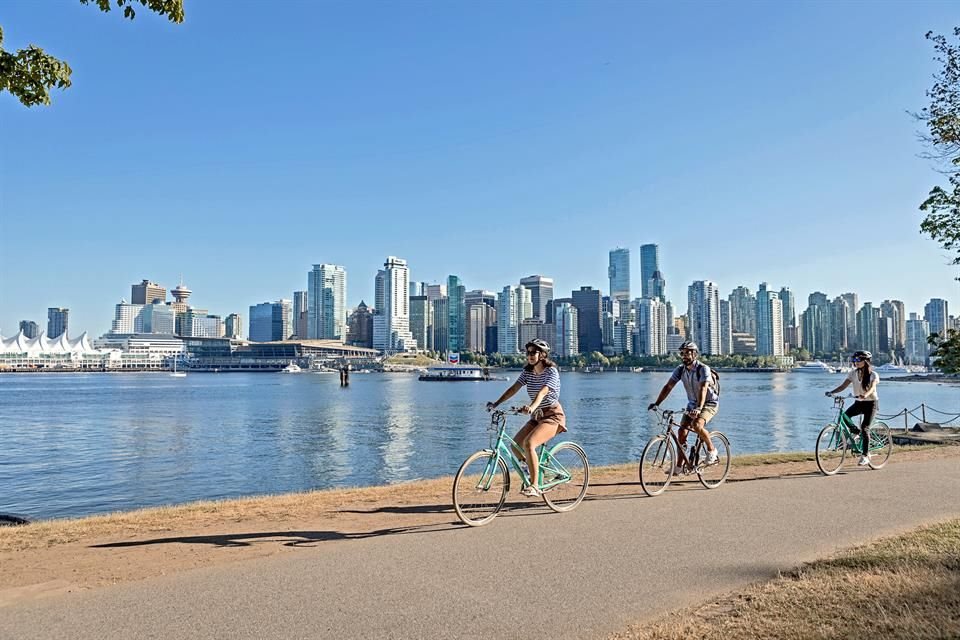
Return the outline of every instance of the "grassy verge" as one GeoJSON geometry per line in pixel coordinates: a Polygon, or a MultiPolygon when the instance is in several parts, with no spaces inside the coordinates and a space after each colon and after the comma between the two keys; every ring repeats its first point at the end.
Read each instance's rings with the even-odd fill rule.
{"type": "Polygon", "coordinates": [[[850,549],[832,558],[811,563],[769,582],[700,606],[677,612],[648,624],[634,626],[611,637],[619,640],[686,640],[694,638],[772,638],[787,640],[818,638],[843,638],[924,639],[960,637],[960,518],[850,549]]]}

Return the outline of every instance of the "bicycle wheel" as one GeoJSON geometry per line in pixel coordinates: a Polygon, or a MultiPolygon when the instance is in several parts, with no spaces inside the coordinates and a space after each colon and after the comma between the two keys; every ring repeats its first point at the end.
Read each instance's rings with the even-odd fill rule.
{"type": "Polygon", "coordinates": [[[816,443],[815,455],[817,466],[824,475],[835,475],[840,469],[846,456],[847,444],[842,429],[835,424],[829,424],[820,431],[816,443]]]}
{"type": "Polygon", "coordinates": [[[660,435],[651,439],[646,445],[642,453],[639,469],[639,478],[644,492],[649,496],[656,496],[664,491],[672,479],[676,458],[672,442],[664,435],[660,435]]]}
{"type": "Polygon", "coordinates": [[[882,468],[888,461],[892,452],[893,443],[891,433],[889,428],[884,422],[875,422],[869,429],[870,444],[869,449],[870,459],[869,468],[876,470],[882,468]]]}
{"type": "Polygon", "coordinates": [[[498,459],[494,467],[495,453],[489,450],[481,450],[468,457],[461,466],[453,481],[453,504],[458,517],[464,523],[471,526],[479,526],[490,522],[497,514],[504,504],[509,488],[509,473],[503,458],[498,459]]]}
{"type": "Polygon", "coordinates": [[[731,462],[731,449],[729,441],[725,435],[718,431],[714,431],[709,434],[712,442],[718,453],[718,462],[711,465],[705,465],[708,454],[705,441],[699,441],[697,448],[697,457],[698,463],[696,469],[699,480],[706,489],[713,489],[719,487],[725,480],[729,473],[731,462]]]}
{"type": "Polygon", "coordinates": [[[541,476],[543,484],[549,484],[561,479],[560,483],[545,490],[542,496],[548,507],[557,512],[563,512],[572,510],[581,502],[586,493],[589,481],[589,464],[585,453],[579,445],[571,442],[564,442],[559,444],[550,451],[543,466],[541,476]]]}

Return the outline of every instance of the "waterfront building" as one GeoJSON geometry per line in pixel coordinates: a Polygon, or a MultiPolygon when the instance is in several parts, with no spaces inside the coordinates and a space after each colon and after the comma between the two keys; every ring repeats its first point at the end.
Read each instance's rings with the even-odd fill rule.
{"type": "MultiPolygon", "coordinates": [[[[374,308],[374,312],[378,314],[382,314],[385,308],[386,283],[385,285],[386,274],[385,270],[379,269],[375,277],[375,287],[374,308]]],[[[378,341],[376,337],[374,341],[378,341]]]]}
{"type": "Polygon", "coordinates": [[[564,358],[579,355],[580,351],[579,346],[578,309],[569,301],[554,301],[554,324],[556,335],[553,345],[554,350],[558,357],[564,358]]]}
{"type": "Polygon", "coordinates": [[[465,296],[466,290],[459,277],[455,275],[449,275],[447,280],[448,300],[448,352],[459,353],[466,350],[466,311],[465,296]]]}
{"type": "Polygon", "coordinates": [[[924,306],[924,319],[928,322],[930,334],[938,334],[945,337],[949,319],[948,304],[945,299],[933,298],[924,306]]]}
{"type": "Polygon", "coordinates": [[[487,353],[487,338],[490,332],[489,330],[496,327],[496,310],[494,307],[484,303],[475,303],[469,306],[468,313],[468,332],[467,347],[469,351],[477,353],[487,353]]]}
{"type": "Polygon", "coordinates": [[[36,338],[39,334],[39,324],[33,321],[23,320],[19,322],[19,331],[27,338],[36,338]]]}
{"type": "Polygon", "coordinates": [[[729,355],[733,354],[731,315],[731,306],[729,300],[719,299],[720,344],[720,353],[724,355],[729,355]]]}
{"type": "Polygon", "coordinates": [[[177,287],[172,290],[171,293],[175,300],[171,304],[176,314],[185,314],[189,306],[188,299],[192,295],[192,291],[183,284],[182,277],[181,280],[177,287]]]}
{"type": "Polygon", "coordinates": [[[919,317],[917,313],[912,313],[906,323],[905,356],[908,364],[915,365],[925,365],[930,349],[927,339],[930,334],[930,330],[928,321],[919,317]]]}
{"type": "Polygon", "coordinates": [[[633,352],[639,355],[667,355],[667,324],[666,305],[660,298],[640,298],[637,304],[636,313],[637,320],[636,325],[636,340],[633,345],[633,352]]]}
{"type": "Polygon", "coordinates": [[[225,325],[224,338],[241,340],[243,336],[242,327],[242,320],[240,314],[232,313],[227,316],[225,320],[225,325]]]}
{"type": "Polygon", "coordinates": [[[553,347],[553,344],[556,338],[556,329],[553,323],[546,323],[542,320],[537,318],[528,318],[521,322],[519,328],[518,344],[521,348],[529,342],[535,339],[540,339],[544,340],[553,347]]]}
{"type": "MultiPolygon", "coordinates": [[[[409,300],[410,310],[409,328],[413,337],[416,341],[419,349],[427,351],[433,351],[433,338],[432,334],[433,320],[433,306],[425,293],[421,294],[411,295],[409,300]]],[[[426,291],[425,284],[420,290],[426,291]]]]}
{"type": "Polygon", "coordinates": [[[144,333],[143,320],[143,313],[144,305],[127,303],[123,298],[121,302],[115,305],[115,316],[112,322],[110,333],[115,334],[123,334],[144,333]]]}
{"type": "Polygon", "coordinates": [[[625,321],[618,321],[615,326],[614,347],[614,352],[618,354],[634,354],[637,335],[638,332],[636,320],[633,319],[625,321]]]}
{"type": "Polygon", "coordinates": [[[373,314],[362,299],[360,303],[357,307],[348,317],[347,326],[347,336],[346,343],[353,346],[357,346],[372,349],[373,341],[373,314]]]}
{"type": "Polygon", "coordinates": [[[689,339],[690,335],[689,330],[688,314],[683,314],[674,317],[674,332],[685,340],[689,339]]]}
{"type": "Polygon", "coordinates": [[[755,355],[757,351],[756,346],[756,337],[748,333],[734,332],[731,337],[732,343],[732,352],[736,355],[755,355]]]}
{"type": "Polygon", "coordinates": [[[628,304],[631,298],[630,283],[631,265],[629,249],[619,247],[609,252],[608,272],[610,297],[624,304],[628,304]]]}
{"type": "Polygon", "coordinates": [[[522,286],[513,287],[508,285],[504,287],[498,298],[497,311],[498,315],[497,326],[497,344],[498,352],[506,355],[519,354],[519,325],[522,320],[520,307],[524,292],[530,293],[522,286]]]}
{"type": "Polygon", "coordinates": [[[828,352],[842,352],[851,350],[851,341],[849,333],[851,324],[850,319],[853,313],[847,298],[838,295],[830,304],[830,313],[827,323],[823,330],[825,336],[824,345],[828,352]]]}
{"type": "Polygon", "coordinates": [[[432,340],[434,351],[445,354],[450,352],[450,313],[449,309],[450,299],[447,295],[435,300],[431,303],[433,314],[431,323],[432,329],[432,340]]]}
{"type": "Polygon", "coordinates": [[[167,291],[165,287],[145,279],[139,284],[135,284],[131,285],[131,304],[149,305],[156,302],[165,303],[167,291]]]}
{"type": "MultiPolygon", "coordinates": [[[[553,300],[553,295],[554,282],[552,278],[547,277],[540,275],[531,275],[520,280],[520,285],[526,289],[529,293],[531,305],[528,312],[526,306],[523,313],[530,313],[520,320],[534,318],[540,319],[546,322],[550,322],[550,316],[547,315],[547,306],[549,302],[553,300]]],[[[523,304],[527,304],[524,300],[523,304]]]]}
{"type": "Polygon", "coordinates": [[[170,304],[155,302],[156,303],[144,305],[141,312],[142,333],[150,333],[172,335],[176,333],[176,314],[170,304]]]}
{"type": "MultiPolygon", "coordinates": [[[[182,327],[183,331],[181,335],[186,338],[222,338],[224,335],[224,328],[222,320],[220,316],[210,314],[204,309],[189,308],[184,317],[182,327]]],[[[285,300],[283,302],[289,303],[291,301],[285,300]]]]}
{"type": "Polygon", "coordinates": [[[767,287],[767,283],[763,282],[759,285],[756,298],[757,318],[757,353],[761,355],[784,356],[782,304],[778,292],[770,291],[767,287]]]}
{"type": "Polygon", "coordinates": [[[858,294],[850,292],[840,295],[847,303],[847,327],[846,331],[847,337],[847,349],[852,350],[859,348],[863,348],[859,343],[859,338],[857,330],[858,325],[857,320],[857,314],[860,308],[858,294]]]}
{"type": "Polygon", "coordinates": [[[293,291],[293,313],[292,317],[293,327],[293,334],[296,338],[303,339],[308,338],[309,328],[308,295],[308,291],[293,291]]]}
{"type": "MultiPolygon", "coordinates": [[[[612,311],[603,310],[601,320],[602,353],[606,355],[614,355],[615,332],[618,322],[612,311]]],[[[604,296],[604,302],[610,299],[604,296]]]]}
{"type": "Polygon", "coordinates": [[[250,306],[249,311],[249,324],[248,337],[251,342],[266,342],[282,340],[289,336],[290,318],[292,311],[292,305],[290,300],[282,299],[274,303],[268,302],[250,306]]]}
{"type": "Polygon", "coordinates": [[[685,336],[678,333],[672,333],[667,335],[667,342],[666,342],[668,354],[674,354],[678,352],[681,346],[686,339],[685,336]]]}
{"type": "Polygon", "coordinates": [[[346,337],[347,313],[347,275],[344,266],[329,264],[315,264],[308,274],[307,307],[307,334],[310,339],[333,340],[345,341],[346,337]]]}
{"type": "Polygon", "coordinates": [[[657,244],[645,244],[640,246],[641,295],[643,298],[661,297],[663,300],[662,294],[657,297],[654,287],[655,274],[660,272],[659,257],[659,249],[657,244]]]}
{"type": "Polygon", "coordinates": [[[496,293],[487,290],[477,289],[477,290],[466,291],[464,298],[465,304],[468,308],[478,304],[485,304],[494,309],[496,309],[496,301],[497,297],[496,293]]]}
{"type": "Polygon", "coordinates": [[[783,286],[779,293],[779,298],[781,302],[784,328],[791,327],[795,327],[797,323],[795,297],[792,291],[788,286],[783,286]]]}
{"type": "MultiPolygon", "coordinates": [[[[384,264],[383,275],[383,316],[385,320],[383,341],[381,345],[384,352],[392,352],[415,351],[418,347],[409,328],[409,270],[406,260],[392,256],[388,256],[384,264]]],[[[381,349],[375,344],[374,348],[381,349]]]]}
{"type": "Polygon", "coordinates": [[[873,307],[871,302],[865,302],[856,314],[856,318],[858,342],[858,348],[868,350],[875,354],[880,352],[880,335],[879,331],[880,317],[880,310],[873,307]]]}
{"type": "Polygon", "coordinates": [[[728,302],[730,303],[731,321],[731,333],[747,333],[756,336],[756,299],[751,290],[744,286],[739,286],[728,295],[728,302]]]}
{"type": "Polygon", "coordinates": [[[891,319],[892,330],[890,342],[891,346],[890,351],[893,353],[902,353],[905,347],[906,339],[906,316],[905,305],[902,301],[896,300],[884,300],[881,304],[880,308],[882,317],[891,319]]]}
{"type": "Polygon", "coordinates": [[[0,335],[0,370],[103,370],[106,354],[94,348],[86,332],[72,341],[65,332],[53,338],[49,337],[42,333],[32,338],[27,337],[21,329],[17,335],[7,338],[0,335]]]}
{"type": "Polygon", "coordinates": [[[53,339],[57,338],[61,335],[68,333],[69,329],[69,308],[48,308],[48,319],[46,335],[47,339],[53,339]]]}
{"type": "Polygon", "coordinates": [[[578,340],[578,347],[581,353],[602,352],[601,303],[602,296],[600,291],[589,286],[581,286],[579,290],[572,291],[573,306],[577,308],[578,340]]]}
{"type": "Polygon", "coordinates": [[[721,353],[720,340],[720,320],[719,289],[715,282],[709,281],[694,281],[688,288],[688,332],[690,339],[698,345],[701,353],[711,355],[717,355],[721,353]]]}

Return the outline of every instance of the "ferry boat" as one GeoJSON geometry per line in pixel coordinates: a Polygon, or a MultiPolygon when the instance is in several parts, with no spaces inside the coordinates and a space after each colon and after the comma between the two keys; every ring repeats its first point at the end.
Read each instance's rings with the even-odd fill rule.
{"type": "Polygon", "coordinates": [[[809,361],[801,364],[793,369],[794,372],[813,373],[834,373],[836,372],[834,368],[818,360],[816,361],[809,361]]]}
{"type": "Polygon", "coordinates": [[[293,374],[294,373],[299,373],[303,370],[294,362],[292,360],[288,365],[281,370],[281,373],[293,374]]]}
{"type": "Polygon", "coordinates": [[[501,378],[490,375],[488,369],[475,365],[458,365],[442,365],[430,367],[417,379],[424,381],[480,381],[505,380],[508,378],[501,378]]]}

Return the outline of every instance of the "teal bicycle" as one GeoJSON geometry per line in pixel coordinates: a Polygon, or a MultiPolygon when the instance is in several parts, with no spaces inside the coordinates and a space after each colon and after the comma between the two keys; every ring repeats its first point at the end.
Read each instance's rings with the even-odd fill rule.
{"type": "MultiPolygon", "coordinates": [[[[833,396],[834,407],[839,411],[836,421],[825,426],[819,433],[816,444],[816,463],[821,472],[826,475],[834,475],[841,469],[849,449],[853,455],[862,451],[860,441],[863,433],[844,412],[845,401],[854,396],[833,396]]],[[[882,468],[888,461],[892,452],[893,442],[889,427],[881,421],[875,421],[868,427],[869,437],[869,467],[876,470],[882,468]]]]}
{"type": "MultiPolygon", "coordinates": [[[[467,458],[460,467],[454,479],[452,495],[454,508],[460,521],[473,527],[489,523],[502,509],[510,488],[510,466],[518,473],[524,486],[531,484],[531,478],[514,453],[514,449],[520,449],[516,442],[506,434],[506,414],[522,414],[516,407],[505,410],[493,410],[488,430],[492,432],[490,448],[478,451],[467,458]]],[[[580,446],[572,442],[559,442],[548,450],[545,445],[539,447],[539,476],[537,484],[548,507],[558,513],[573,510],[582,500],[587,490],[590,471],[586,454],[580,446]]]]}

